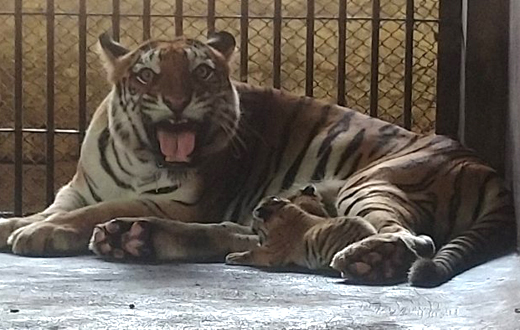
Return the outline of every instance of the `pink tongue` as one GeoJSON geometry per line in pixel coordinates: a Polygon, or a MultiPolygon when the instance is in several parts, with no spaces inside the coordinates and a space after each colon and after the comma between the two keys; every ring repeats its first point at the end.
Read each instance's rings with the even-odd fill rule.
{"type": "Polygon", "coordinates": [[[157,132],[157,138],[159,142],[161,151],[164,156],[167,162],[189,162],[189,155],[193,152],[195,145],[195,135],[193,132],[189,131],[176,132],[176,133],[159,129],[157,132]]]}

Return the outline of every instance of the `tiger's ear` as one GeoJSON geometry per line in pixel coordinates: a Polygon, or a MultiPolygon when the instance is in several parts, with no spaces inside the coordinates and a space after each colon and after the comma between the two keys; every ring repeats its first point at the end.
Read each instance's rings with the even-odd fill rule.
{"type": "Polygon", "coordinates": [[[315,186],[311,184],[308,185],[302,189],[301,188],[301,193],[304,195],[309,196],[313,197],[311,196],[317,197],[317,190],[315,186]]]}
{"type": "Polygon", "coordinates": [[[228,62],[235,50],[236,42],[234,36],[229,33],[225,31],[221,31],[215,33],[211,36],[207,42],[208,45],[215,49],[223,55],[228,62]]]}
{"type": "Polygon", "coordinates": [[[109,33],[105,32],[99,36],[99,42],[102,53],[107,61],[113,62],[119,58],[127,54],[129,50],[117,42],[113,40],[109,33]]]}
{"type": "Polygon", "coordinates": [[[117,42],[113,40],[109,33],[105,32],[99,36],[99,50],[103,63],[108,75],[108,80],[112,82],[117,79],[118,73],[120,70],[118,68],[122,66],[122,58],[130,52],[129,50],[117,42]]]}

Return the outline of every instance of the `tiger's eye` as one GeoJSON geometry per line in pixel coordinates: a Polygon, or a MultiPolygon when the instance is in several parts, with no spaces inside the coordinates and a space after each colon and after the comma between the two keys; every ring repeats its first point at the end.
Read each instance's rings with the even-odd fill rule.
{"type": "Polygon", "coordinates": [[[208,80],[213,75],[214,71],[212,68],[205,64],[202,64],[195,68],[194,73],[199,79],[204,80],[208,80]]]}
{"type": "Polygon", "coordinates": [[[148,68],[144,68],[138,72],[136,78],[140,83],[145,85],[146,84],[150,83],[153,79],[155,75],[155,74],[152,70],[148,68]]]}

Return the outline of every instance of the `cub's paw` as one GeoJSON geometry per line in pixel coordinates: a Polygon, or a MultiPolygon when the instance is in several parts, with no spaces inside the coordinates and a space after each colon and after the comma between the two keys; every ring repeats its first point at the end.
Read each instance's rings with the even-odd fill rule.
{"type": "Polygon", "coordinates": [[[32,256],[63,256],[76,255],[85,252],[88,240],[88,235],[83,234],[77,229],[71,226],[58,224],[46,221],[40,221],[22,227],[14,231],[8,238],[7,244],[11,246],[12,252],[19,255],[32,256]]]}
{"type": "Polygon", "coordinates": [[[432,254],[434,249],[432,240],[426,236],[405,236],[401,233],[385,233],[371,236],[350,245],[340,251],[334,256],[330,266],[335,269],[341,272],[343,277],[356,282],[375,284],[383,284],[403,282],[407,280],[407,274],[412,264],[419,255],[428,255],[432,254]]]}
{"type": "Polygon", "coordinates": [[[151,222],[140,220],[135,220],[115,219],[106,223],[95,226],[89,245],[89,249],[99,256],[112,259],[149,260],[154,259],[155,254],[151,238],[152,226],[151,222]]]}
{"type": "Polygon", "coordinates": [[[225,263],[231,265],[251,265],[252,262],[251,253],[250,251],[246,251],[244,252],[237,252],[229,253],[226,257],[225,259],[225,263]]]}

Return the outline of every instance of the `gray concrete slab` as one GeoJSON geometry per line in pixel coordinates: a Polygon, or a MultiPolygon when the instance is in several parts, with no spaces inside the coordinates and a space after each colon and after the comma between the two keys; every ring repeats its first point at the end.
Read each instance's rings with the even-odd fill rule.
{"type": "Polygon", "coordinates": [[[340,279],[321,275],[280,272],[268,272],[251,268],[226,266],[222,264],[184,264],[150,265],[122,264],[105,262],[92,256],[65,258],[26,258],[0,253],[0,329],[410,329],[520,329],[520,257],[512,255],[482,265],[463,274],[443,286],[433,289],[418,289],[405,284],[396,286],[374,287],[342,284],[340,279]]]}

